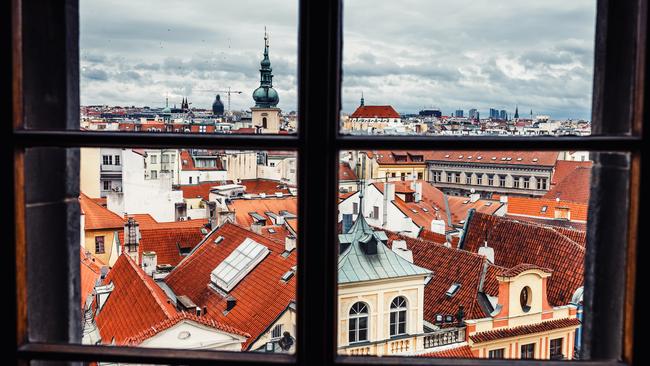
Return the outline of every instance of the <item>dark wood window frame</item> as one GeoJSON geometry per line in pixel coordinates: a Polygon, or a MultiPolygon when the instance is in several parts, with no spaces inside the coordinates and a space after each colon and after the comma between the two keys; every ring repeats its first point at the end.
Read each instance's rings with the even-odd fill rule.
{"type": "MultiPolygon", "coordinates": [[[[642,180],[647,181],[647,159],[642,160],[644,106],[648,105],[646,68],[647,64],[646,23],[648,8],[646,0],[597,0],[597,8],[592,119],[592,136],[559,138],[382,136],[374,138],[339,135],[342,22],[342,0],[322,1],[299,0],[299,29],[298,80],[300,123],[298,136],[195,135],[191,134],[86,132],[76,130],[79,120],[78,0],[13,0],[2,3],[2,67],[0,88],[13,98],[0,98],[2,110],[11,112],[12,122],[2,124],[12,142],[2,145],[8,163],[4,182],[14,202],[13,226],[2,254],[6,294],[16,294],[15,321],[4,329],[9,349],[3,356],[19,361],[42,360],[118,361],[123,362],[164,363],[324,365],[328,364],[449,364],[449,359],[421,359],[341,357],[336,355],[336,252],[330,243],[335,243],[338,151],[357,149],[413,149],[562,150],[613,151],[612,155],[595,155],[585,276],[583,356],[590,359],[589,365],[631,364],[633,353],[638,363],[644,355],[632,340],[641,334],[642,304],[634,302],[638,297],[636,265],[646,256],[644,246],[637,246],[647,235],[637,227],[639,207],[645,197],[640,190],[642,180]],[[102,147],[214,147],[234,149],[293,149],[299,152],[299,211],[300,229],[299,244],[297,351],[295,356],[263,354],[89,346],[68,343],[79,339],[74,323],[79,321],[78,288],[69,284],[79,280],[78,251],[78,172],[78,150],[59,147],[102,147]],[[40,303],[27,294],[38,288],[49,301],[40,303]]],[[[457,360],[455,365],[522,364],[512,360],[457,360]]],[[[550,360],[544,365],[560,365],[550,360]]]]}

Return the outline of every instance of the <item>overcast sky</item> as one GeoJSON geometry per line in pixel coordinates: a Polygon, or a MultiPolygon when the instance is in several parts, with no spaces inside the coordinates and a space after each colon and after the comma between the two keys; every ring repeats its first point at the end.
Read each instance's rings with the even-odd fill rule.
{"type": "MultiPolygon", "coordinates": [[[[519,104],[520,115],[549,114],[554,118],[590,118],[595,14],[595,0],[500,0],[396,1],[350,0],[345,2],[344,23],[343,112],[352,113],[363,91],[366,104],[391,104],[401,113],[416,112],[421,109],[435,107],[447,114],[456,109],[478,108],[485,117],[489,108],[506,109],[511,114],[519,104]]],[[[253,105],[252,92],[259,84],[259,62],[262,58],[264,26],[269,30],[274,84],[280,96],[279,108],[288,111],[297,109],[297,2],[288,0],[240,1],[230,2],[209,0],[187,1],[117,1],[81,0],[81,104],[91,104],[163,106],[167,94],[172,105],[186,95],[195,107],[210,108],[216,90],[231,89],[244,91],[232,97],[232,109],[246,109],[253,105]]]]}

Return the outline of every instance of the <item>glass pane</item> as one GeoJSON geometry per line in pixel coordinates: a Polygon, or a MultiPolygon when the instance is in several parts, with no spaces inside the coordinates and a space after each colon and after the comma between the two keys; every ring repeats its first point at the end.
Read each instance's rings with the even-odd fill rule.
{"type": "Polygon", "coordinates": [[[411,0],[399,2],[363,0],[344,1],[344,25],[341,130],[344,134],[367,135],[512,135],[527,136],[550,135],[590,135],[596,2],[588,0],[571,1],[545,0],[526,1],[504,0],[477,2],[469,0],[428,2],[411,0]],[[360,19],[378,19],[370,22],[360,19]]]}
{"type": "Polygon", "coordinates": [[[297,1],[270,1],[228,2],[196,1],[189,3],[181,1],[121,1],[108,3],[96,0],[81,0],[80,5],[80,128],[93,131],[166,132],[218,134],[291,134],[297,132],[297,1]]]}
{"type": "Polygon", "coordinates": [[[290,151],[267,151],[175,149],[82,148],[77,150],[80,155],[80,244],[82,344],[90,344],[189,349],[294,353],[296,340],[297,202],[297,154],[290,151]],[[105,156],[119,157],[119,163],[108,164],[105,156]],[[170,156],[168,163],[162,163],[164,155],[170,156]]]}
{"type": "Polygon", "coordinates": [[[338,223],[338,284],[339,318],[338,353],[342,355],[450,357],[455,358],[502,358],[579,359],[583,311],[584,267],[588,210],[594,154],[579,151],[385,151],[352,150],[340,152],[338,223]],[[349,307],[360,300],[368,304],[368,344],[352,344],[346,335],[349,307]],[[403,296],[405,310],[391,311],[391,303],[403,296]],[[559,355],[554,352],[555,339],[561,339],[559,355]],[[453,175],[462,179],[446,179],[453,175]]]}

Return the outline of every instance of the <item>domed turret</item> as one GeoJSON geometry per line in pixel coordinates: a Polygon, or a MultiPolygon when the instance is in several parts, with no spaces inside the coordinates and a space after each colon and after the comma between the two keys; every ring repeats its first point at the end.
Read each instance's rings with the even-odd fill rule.
{"type": "Polygon", "coordinates": [[[212,109],[213,115],[218,116],[223,116],[224,112],[224,105],[220,98],[220,95],[217,94],[215,100],[212,105],[212,109]]]}
{"type": "Polygon", "coordinates": [[[268,36],[265,31],[264,41],[265,39],[264,57],[260,64],[261,65],[260,72],[260,87],[255,90],[252,95],[255,102],[255,107],[267,108],[272,107],[276,107],[279,101],[279,97],[277,91],[274,90],[272,86],[272,77],[273,79],[271,64],[269,57],[269,49],[268,36]]]}

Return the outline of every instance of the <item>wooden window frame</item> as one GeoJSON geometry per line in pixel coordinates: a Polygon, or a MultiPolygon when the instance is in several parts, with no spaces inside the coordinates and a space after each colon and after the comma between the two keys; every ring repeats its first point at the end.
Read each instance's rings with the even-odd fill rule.
{"type": "MultiPolygon", "coordinates": [[[[301,122],[297,136],[194,135],[185,133],[87,132],[75,130],[79,122],[79,0],[13,0],[2,3],[2,56],[1,88],[12,98],[0,98],[3,110],[11,113],[12,122],[2,124],[12,140],[1,147],[9,162],[4,181],[13,200],[12,227],[2,257],[6,293],[16,295],[14,306],[15,321],[3,329],[10,348],[4,359],[24,363],[34,360],[100,361],[161,363],[257,365],[261,364],[304,365],[360,364],[386,365],[409,364],[447,365],[451,360],[440,359],[383,357],[377,358],[337,356],[337,294],[335,244],[338,151],[361,149],[397,149],[572,150],[626,152],[631,154],[596,154],[590,203],[585,279],[583,354],[590,362],[564,362],[560,364],[606,365],[632,364],[634,354],[638,363],[645,355],[632,340],[641,335],[641,318],[645,318],[637,283],[637,265],[646,255],[644,246],[636,247],[647,235],[639,228],[638,209],[647,196],[640,192],[642,179],[647,180],[647,159],[641,159],[645,120],[647,51],[646,24],[648,9],[646,0],[597,0],[592,120],[592,137],[517,137],[387,136],[369,137],[339,135],[338,127],[340,103],[343,0],[319,1],[299,0],[298,103],[301,122]],[[78,151],[59,147],[190,147],[241,149],[296,150],[298,154],[299,209],[300,215],[297,284],[297,342],[295,355],[221,352],[94,346],[66,343],[78,336],[71,322],[79,314],[77,290],[69,282],[78,280],[78,229],[68,229],[78,222],[78,180],[74,175],[78,151]],[[49,301],[46,305],[34,303],[28,295],[37,279],[49,301]],[[48,234],[51,256],[37,256],[44,233],[48,234]],[[35,161],[49,161],[57,176],[45,176],[49,169],[38,170],[35,161]],[[42,154],[30,147],[42,147],[48,154],[42,154]],[[37,188],[38,181],[50,184],[37,188]]],[[[517,365],[521,361],[470,359],[453,361],[461,365],[517,365]]],[[[554,361],[546,361],[543,365],[561,365],[554,361]]]]}

